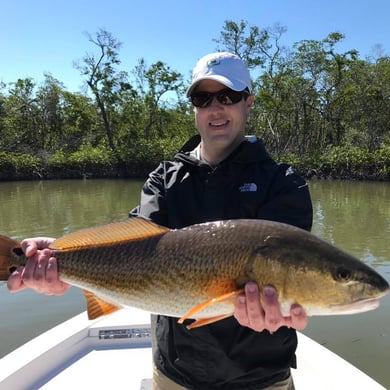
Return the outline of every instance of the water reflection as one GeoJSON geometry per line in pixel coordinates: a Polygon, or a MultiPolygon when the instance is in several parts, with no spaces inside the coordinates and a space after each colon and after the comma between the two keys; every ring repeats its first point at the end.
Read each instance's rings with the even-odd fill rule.
{"type": "Polygon", "coordinates": [[[313,233],[333,243],[350,252],[369,264],[373,266],[386,263],[390,260],[389,255],[390,219],[390,183],[382,183],[338,181],[312,181],[310,185],[312,196],[314,212],[314,218],[313,233]]]}
{"type": "Polygon", "coordinates": [[[25,182],[0,182],[0,233],[18,238],[41,235],[58,237],[64,234],[84,227],[126,218],[128,211],[138,203],[139,195],[143,180],[62,180],[57,181],[25,182]]]}
{"type": "MultiPolygon", "coordinates": [[[[341,181],[311,181],[310,185],[314,210],[314,218],[313,233],[335,244],[354,255],[373,267],[390,282],[390,239],[390,183],[359,182],[341,181]]],[[[330,317],[312,317],[304,333],[308,335],[338,354],[377,380],[387,388],[390,388],[390,374],[388,370],[388,352],[390,348],[390,294],[381,299],[380,309],[370,312],[362,313],[350,316],[330,317]]]]}

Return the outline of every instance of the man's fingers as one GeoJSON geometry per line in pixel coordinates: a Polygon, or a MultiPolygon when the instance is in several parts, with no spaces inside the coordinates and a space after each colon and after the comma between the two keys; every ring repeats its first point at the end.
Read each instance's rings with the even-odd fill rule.
{"type": "Polygon", "coordinates": [[[46,272],[49,260],[51,253],[49,250],[46,250],[42,251],[41,255],[37,261],[33,272],[33,280],[38,283],[42,284],[45,282],[46,276],[46,272]]]}
{"type": "Polygon", "coordinates": [[[264,312],[261,306],[260,297],[258,287],[256,283],[252,282],[248,282],[245,286],[245,293],[240,294],[237,298],[236,303],[234,316],[241,325],[249,327],[254,330],[259,331],[264,330],[264,312]]]}
{"type": "Polygon", "coordinates": [[[57,262],[55,258],[51,256],[50,244],[55,240],[49,237],[38,237],[23,240],[21,244],[22,249],[28,259],[24,267],[20,267],[9,277],[7,285],[10,291],[17,291],[29,287],[36,291],[50,295],[62,295],[69,287],[68,283],[63,282],[59,279],[57,262]]]}
{"type": "Polygon", "coordinates": [[[248,318],[246,304],[246,300],[245,293],[242,293],[237,296],[235,307],[234,316],[239,323],[244,326],[248,326],[249,323],[248,318]]]}
{"type": "Polygon", "coordinates": [[[34,256],[29,258],[24,267],[19,267],[8,279],[7,286],[10,291],[18,291],[28,287],[33,289],[37,292],[44,293],[48,295],[61,295],[69,288],[68,284],[59,280],[58,273],[58,267],[56,259],[51,256],[51,251],[48,249],[44,249],[36,252],[34,256]]]}
{"type": "Polygon", "coordinates": [[[68,289],[70,285],[58,279],[58,265],[57,261],[54,257],[50,257],[47,264],[46,273],[46,289],[45,293],[52,295],[61,295],[68,289]]]}
{"type": "Polygon", "coordinates": [[[254,330],[259,331],[267,330],[272,333],[276,331],[282,326],[292,327],[299,330],[305,328],[307,324],[307,316],[305,311],[299,304],[292,304],[290,311],[290,316],[283,317],[276,290],[274,287],[266,285],[260,292],[256,282],[248,282],[245,286],[245,292],[237,296],[235,307],[234,316],[241,325],[249,327],[254,330]]]}
{"type": "Polygon", "coordinates": [[[27,287],[23,284],[22,278],[22,274],[24,270],[24,267],[20,266],[9,276],[7,283],[7,287],[9,291],[14,292],[19,291],[27,287]]]}
{"type": "Polygon", "coordinates": [[[34,243],[29,241],[30,240],[23,240],[21,244],[22,249],[26,256],[27,257],[29,258],[33,256],[37,251],[37,247],[34,243]]]}
{"type": "Polygon", "coordinates": [[[25,266],[25,269],[22,275],[22,281],[25,286],[33,288],[38,292],[44,292],[46,288],[44,288],[46,277],[46,270],[48,262],[50,257],[51,251],[47,249],[45,249],[34,255],[33,257],[29,258],[25,266]]]}
{"type": "Polygon", "coordinates": [[[308,321],[307,315],[305,311],[301,306],[297,304],[293,304],[290,309],[290,314],[291,316],[287,318],[290,322],[290,325],[287,325],[294,328],[295,329],[300,330],[304,329],[307,325],[307,321],[308,321]]]}
{"type": "Polygon", "coordinates": [[[21,242],[21,246],[23,251],[28,258],[34,256],[37,251],[38,250],[48,248],[51,243],[53,242],[53,238],[43,237],[38,237],[36,238],[29,238],[25,239],[21,242]]]}
{"type": "Polygon", "coordinates": [[[249,325],[252,329],[259,331],[264,330],[265,326],[265,318],[264,311],[261,304],[260,299],[259,290],[257,284],[253,282],[248,282],[245,286],[245,293],[247,304],[247,313],[249,325]]]}
{"type": "Polygon", "coordinates": [[[271,286],[264,286],[262,293],[262,303],[263,309],[265,313],[265,328],[272,332],[276,331],[280,326],[284,325],[283,317],[281,313],[280,305],[278,301],[277,291],[271,286]]]}

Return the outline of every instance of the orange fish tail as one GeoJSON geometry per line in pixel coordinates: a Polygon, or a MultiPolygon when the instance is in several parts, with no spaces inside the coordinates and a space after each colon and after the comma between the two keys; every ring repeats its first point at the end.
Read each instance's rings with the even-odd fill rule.
{"type": "Polygon", "coordinates": [[[9,276],[20,263],[20,258],[23,254],[21,247],[19,242],[8,237],[0,235],[0,281],[4,281],[8,279],[9,276]]]}

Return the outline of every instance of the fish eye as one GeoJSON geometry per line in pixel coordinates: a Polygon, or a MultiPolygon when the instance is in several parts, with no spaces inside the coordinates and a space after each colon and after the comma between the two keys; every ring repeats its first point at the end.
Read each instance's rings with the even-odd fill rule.
{"type": "Polygon", "coordinates": [[[347,269],[341,267],[336,270],[335,275],[334,275],[336,280],[344,282],[348,282],[351,278],[351,272],[347,269]]]}

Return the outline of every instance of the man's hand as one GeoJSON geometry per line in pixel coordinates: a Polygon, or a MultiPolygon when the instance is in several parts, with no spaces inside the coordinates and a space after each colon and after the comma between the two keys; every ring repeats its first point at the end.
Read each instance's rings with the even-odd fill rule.
{"type": "Polygon", "coordinates": [[[34,289],[35,291],[49,295],[62,295],[69,287],[69,285],[59,280],[57,262],[55,258],[51,256],[51,252],[48,248],[50,244],[55,239],[44,237],[40,237],[23,240],[21,244],[23,251],[28,259],[25,266],[17,268],[8,279],[7,287],[11,291],[18,291],[28,287],[34,289]]]}
{"type": "Polygon", "coordinates": [[[290,311],[290,316],[282,316],[279,302],[276,291],[272,286],[265,286],[260,294],[257,284],[254,282],[248,282],[245,286],[245,293],[238,295],[236,302],[234,316],[241,325],[246,326],[254,330],[259,331],[267,330],[272,333],[282,326],[285,326],[300,330],[306,327],[307,323],[307,316],[303,308],[299,305],[292,305],[290,311]]]}

